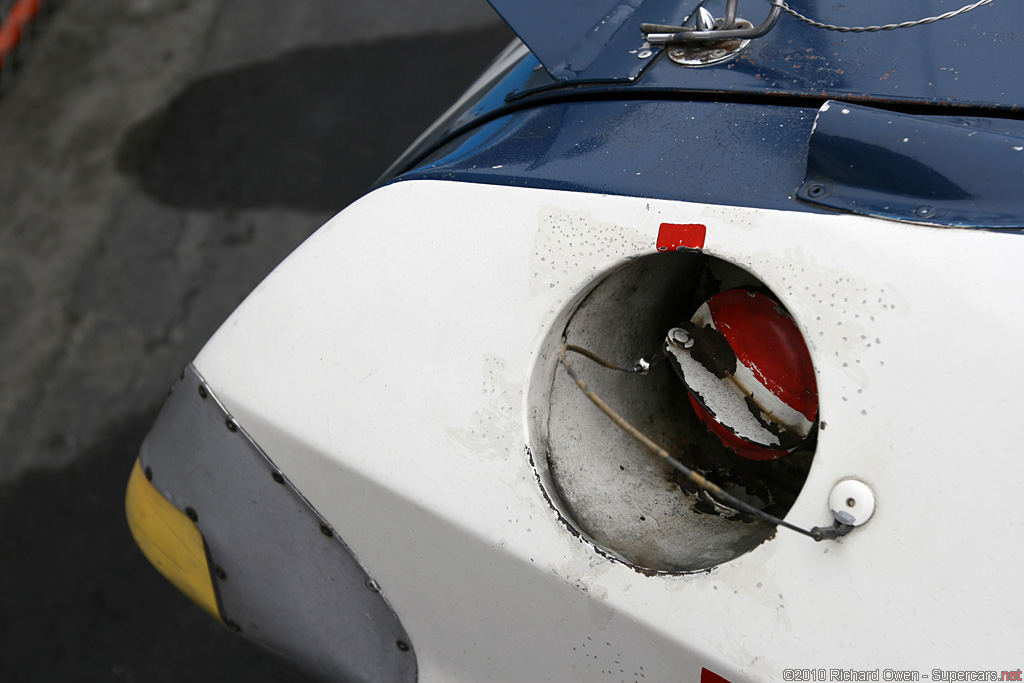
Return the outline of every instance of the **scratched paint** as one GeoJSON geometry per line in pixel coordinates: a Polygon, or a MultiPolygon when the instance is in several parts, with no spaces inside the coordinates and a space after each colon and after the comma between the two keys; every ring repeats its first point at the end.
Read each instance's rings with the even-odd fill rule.
{"type": "Polygon", "coordinates": [[[666,347],[690,392],[693,404],[701,420],[737,453],[755,460],[768,460],[783,456],[797,447],[808,437],[817,414],[817,395],[813,369],[806,345],[792,320],[775,300],[751,289],[731,289],[717,294],[699,307],[694,317],[680,328],[687,339],[685,345],[677,343],[670,332],[666,347]]]}

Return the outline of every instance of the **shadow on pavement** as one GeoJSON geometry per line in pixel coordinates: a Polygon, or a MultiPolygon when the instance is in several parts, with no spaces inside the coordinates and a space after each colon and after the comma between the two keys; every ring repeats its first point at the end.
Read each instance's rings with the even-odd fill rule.
{"type": "Polygon", "coordinates": [[[434,118],[441,115],[488,62],[478,55],[495,55],[513,36],[504,25],[446,35],[430,35],[400,42],[389,41],[347,46],[309,48],[287,54],[281,58],[214,75],[191,84],[164,109],[136,125],[125,138],[118,155],[119,169],[137,175],[144,190],[165,204],[192,209],[284,207],[309,211],[335,211],[357,199],[434,118]]]}

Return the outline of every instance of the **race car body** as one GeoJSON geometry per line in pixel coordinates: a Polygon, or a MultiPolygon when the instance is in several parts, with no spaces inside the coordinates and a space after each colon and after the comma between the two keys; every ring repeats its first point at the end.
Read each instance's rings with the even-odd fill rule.
{"type": "MultiPolygon", "coordinates": [[[[129,488],[128,514],[136,539],[161,571],[223,623],[326,680],[614,680],[697,681],[862,680],[995,680],[1019,667],[1022,607],[1019,436],[1024,429],[1016,388],[1022,386],[1024,218],[1024,86],[1017,71],[1024,49],[1012,2],[983,3],[947,18],[889,31],[835,33],[788,14],[781,2],[493,3],[520,36],[467,94],[392,167],[377,188],[333,218],[278,267],[231,316],[182,375],[144,446],[129,488]]],[[[890,3],[821,8],[794,0],[791,10],[820,23],[860,27],[889,20],[890,3]]],[[[937,0],[913,5],[924,19],[961,9],[961,3],[937,0]]]]}

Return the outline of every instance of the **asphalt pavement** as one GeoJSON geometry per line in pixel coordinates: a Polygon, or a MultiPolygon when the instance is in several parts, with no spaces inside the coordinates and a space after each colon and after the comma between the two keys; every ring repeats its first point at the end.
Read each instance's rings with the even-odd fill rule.
{"type": "Polygon", "coordinates": [[[303,680],[205,617],[149,566],[131,541],[123,516],[124,488],[139,445],[174,379],[223,320],[275,265],[330,216],[361,195],[408,143],[459,94],[513,36],[483,0],[424,3],[407,0],[62,0],[42,22],[11,89],[0,98],[0,382],[0,681],[124,681],[303,680]]]}

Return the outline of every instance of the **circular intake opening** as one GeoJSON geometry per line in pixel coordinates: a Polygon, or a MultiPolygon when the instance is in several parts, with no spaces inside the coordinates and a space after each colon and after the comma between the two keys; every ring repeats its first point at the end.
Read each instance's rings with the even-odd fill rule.
{"type": "MultiPolygon", "coordinates": [[[[750,515],[724,507],[621,429],[587,398],[554,359],[563,341],[589,350],[620,365],[632,366],[638,359],[664,349],[668,331],[692,320],[702,305],[718,293],[739,287],[779,300],[756,276],[730,263],[695,251],[651,254],[630,261],[599,281],[585,296],[571,303],[564,315],[565,325],[548,339],[544,355],[550,361],[536,366],[533,387],[539,387],[534,405],[542,406],[531,423],[531,436],[539,478],[553,504],[570,527],[607,554],[644,570],[675,573],[705,570],[742,555],[775,535],[775,526],[750,515]]],[[[645,376],[608,370],[580,356],[568,356],[573,367],[590,388],[623,417],[685,464],[738,498],[779,518],[784,517],[800,492],[812,463],[816,430],[783,457],[759,461],[730,450],[697,414],[691,394],[670,361],[659,362],[645,376]]],[[[793,341],[807,350],[801,337],[793,341]]]]}

